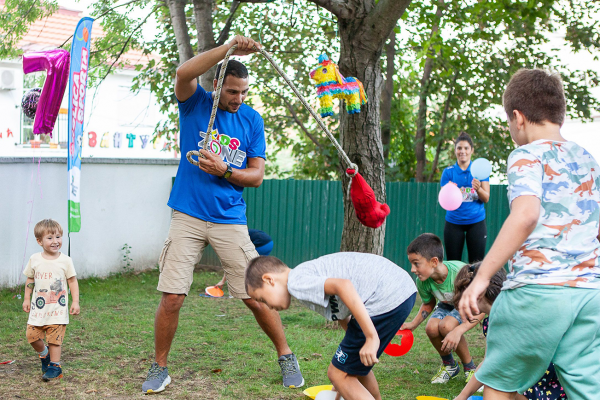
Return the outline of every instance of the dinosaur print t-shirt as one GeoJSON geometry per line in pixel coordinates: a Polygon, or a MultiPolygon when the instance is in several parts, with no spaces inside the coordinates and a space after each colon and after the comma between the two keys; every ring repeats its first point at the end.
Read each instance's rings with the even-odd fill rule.
{"type": "Polygon", "coordinates": [[[35,286],[31,298],[31,307],[29,316],[28,325],[39,326],[62,324],[69,324],[69,308],[68,301],[67,280],[76,275],[72,259],[65,254],[61,253],[57,259],[49,260],[43,258],[41,253],[37,253],[32,255],[23,273],[29,278],[33,278],[35,286]]]}
{"type": "Polygon", "coordinates": [[[545,140],[538,140],[514,150],[509,157],[507,165],[509,203],[520,196],[536,196],[541,202],[539,220],[534,230],[509,262],[510,270],[504,289],[510,289],[531,284],[553,285],[600,289],[599,244],[597,237],[599,229],[600,209],[600,184],[599,177],[600,167],[588,151],[573,142],[561,142],[545,140]]]}

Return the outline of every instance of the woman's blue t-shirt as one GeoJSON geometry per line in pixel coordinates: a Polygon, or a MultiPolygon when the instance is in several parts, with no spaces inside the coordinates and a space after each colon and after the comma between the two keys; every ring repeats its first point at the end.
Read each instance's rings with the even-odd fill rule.
{"type": "MultiPolygon", "coordinates": [[[[471,181],[475,178],[470,174],[471,162],[468,167],[464,172],[456,162],[455,165],[448,167],[443,171],[440,183],[442,187],[449,182],[455,183],[460,189],[463,195],[463,202],[459,208],[453,211],[446,211],[446,221],[459,225],[466,225],[479,222],[485,220],[485,210],[484,203],[480,200],[476,191],[472,189],[471,181]]],[[[481,180],[489,182],[489,178],[481,180]]]]}
{"type": "MultiPolygon", "coordinates": [[[[243,188],[218,177],[204,172],[187,161],[185,156],[189,150],[197,150],[202,147],[212,108],[213,99],[211,94],[198,85],[195,93],[184,102],[179,102],[180,136],[181,159],[168,204],[173,209],[194,217],[210,222],[226,224],[246,224],[246,205],[242,197],[243,188]]],[[[218,109],[208,150],[220,155],[232,168],[246,169],[247,158],[266,158],[266,148],[263,120],[259,113],[243,103],[235,114],[218,109]]]]}

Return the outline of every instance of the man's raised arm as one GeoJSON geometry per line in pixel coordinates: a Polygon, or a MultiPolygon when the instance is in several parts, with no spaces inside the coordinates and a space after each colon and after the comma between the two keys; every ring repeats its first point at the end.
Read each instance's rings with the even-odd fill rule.
{"type": "Polygon", "coordinates": [[[180,102],[183,102],[190,98],[195,92],[197,87],[197,78],[205,73],[224,58],[228,50],[235,44],[237,44],[237,48],[233,55],[247,55],[255,52],[254,46],[260,49],[261,45],[250,38],[240,36],[236,36],[229,42],[223,45],[202,53],[192,58],[179,66],[176,73],[175,90],[175,95],[180,102]]]}

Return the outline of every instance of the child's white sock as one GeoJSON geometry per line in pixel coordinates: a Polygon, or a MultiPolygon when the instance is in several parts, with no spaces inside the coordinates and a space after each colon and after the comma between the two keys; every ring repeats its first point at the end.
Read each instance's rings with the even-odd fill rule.
{"type": "Polygon", "coordinates": [[[42,352],[38,352],[38,353],[41,359],[42,358],[43,358],[47,356],[48,352],[48,348],[46,345],[45,348],[42,352]]]}

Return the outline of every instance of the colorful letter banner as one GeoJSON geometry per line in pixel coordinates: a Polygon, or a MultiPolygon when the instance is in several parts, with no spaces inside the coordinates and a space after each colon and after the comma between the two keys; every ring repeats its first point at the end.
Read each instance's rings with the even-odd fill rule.
{"type": "Polygon", "coordinates": [[[80,198],[81,155],[83,136],[84,107],[85,103],[92,26],[94,19],[85,16],[79,21],[74,34],[71,52],[71,62],[69,76],[69,101],[68,124],[68,203],[69,217],[68,224],[69,232],[79,232],[81,227],[80,198]]]}

